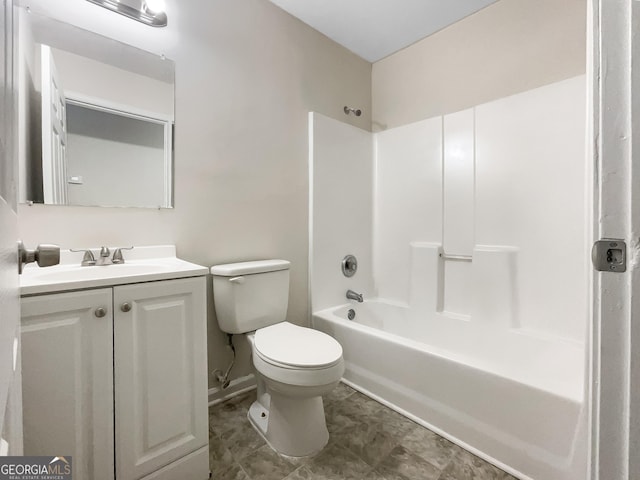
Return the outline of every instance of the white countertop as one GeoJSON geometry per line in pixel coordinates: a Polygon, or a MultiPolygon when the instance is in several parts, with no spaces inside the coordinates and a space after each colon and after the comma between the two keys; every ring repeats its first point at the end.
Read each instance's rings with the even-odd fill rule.
{"type": "MultiPolygon", "coordinates": [[[[205,267],[181,260],[177,258],[175,246],[146,246],[122,251],[126,263],[113,265],[97,266],[80,266],[83,254],[67,250],[61,251],[61,260],[60,265],[51,267],[41,268],[34,264],[30,264],[25,267],[20,279],[21,292],[22,296],[72,290],[76,290],[153,281],[164,280],[206,275],[209,270],[205,267]]],[[[99,258],[100,248],[91,248],[95,258],[99,258]]],[[[116,249],[112,247],[111,254],[116,249]]]]}

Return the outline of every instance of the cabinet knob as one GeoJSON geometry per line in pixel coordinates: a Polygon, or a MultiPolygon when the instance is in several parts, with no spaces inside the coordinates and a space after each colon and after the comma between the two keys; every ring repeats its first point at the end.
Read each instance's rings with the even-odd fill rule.
{"type": "Polygon", "coordinates": [[[96,317],[101,318],[106,316],[106,310],[104,307],[100,307],[96,309],[94,313],[96,317]]]}
{"type": "Polygon", "coordinates": [[[121,305],[121,310],[124,312],[129,312],[131,309],[132,308],[130,303],[126,302],[121,305]]]}

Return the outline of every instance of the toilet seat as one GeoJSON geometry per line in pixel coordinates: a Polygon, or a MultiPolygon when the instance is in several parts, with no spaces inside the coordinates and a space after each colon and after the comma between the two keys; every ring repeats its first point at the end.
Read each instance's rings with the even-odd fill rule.
{"type": "Polygon", "coordinates": [[[309,328],[301,327],[285,321],[277,324],[257,330],[254,337],[254,351],[264,361],[274,366],[288,369],[313,370],[329,368],[341,362],[343,353],[341,345],[332,337],[322,332],[309,328]]]}
{"type": "MultiPolygon", "coordinates": [[[[256,369],[265,379],[268,385],[273,389],[277,389],[276,384],[288,386],[313,388],[327,386],[338,382],[344,373],[344,362],[342,357],[332,364],[321,368],[312,368],[306,367],[298,368],[290,366],[284,366],[278,365],[271,361],[265,359],[254,349],[253,356],[253,364],[256,369]]],[[[301,389],[300,394],[304,393],[301,389]]]]}
{"type": "Polygon", "coordinates": [[[271,381],[272,387],[274,381],[284,385],[304,387],[317,387],[329,385],[338,382],[344,372],[344,361],[342,355],[342,347],[333,337],[310,328],[300,327],[287,322],[283,322],[258,330],[249,337],[253,353],[253,363],[256,369],[264,376],[271,381]]]}

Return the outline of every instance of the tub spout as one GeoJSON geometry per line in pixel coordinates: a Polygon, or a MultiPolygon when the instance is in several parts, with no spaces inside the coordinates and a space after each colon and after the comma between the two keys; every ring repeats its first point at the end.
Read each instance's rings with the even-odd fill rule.
{"type": "Polygon", "coordinates": [[[363,302],[363,295],[361,294],[359,294],[351,290],[348,290],[346,294],[346,298],[348,299],[355,300],[361,303],[363,302]]]}

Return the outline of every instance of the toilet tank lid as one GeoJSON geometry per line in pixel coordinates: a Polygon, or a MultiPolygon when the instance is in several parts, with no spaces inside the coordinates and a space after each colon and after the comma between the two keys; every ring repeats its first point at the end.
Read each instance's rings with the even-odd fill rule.
{"type": "Polygon", "coordinates": [[[242,262],[227,264],[212,266],[210,270],[212,275],[223,276],[236,276],[270,272],[282,270],[288,270],[290,267],[290,262],[286,260],[276,259],[270,260],[262,260],[258,261],[242,262]]]}

